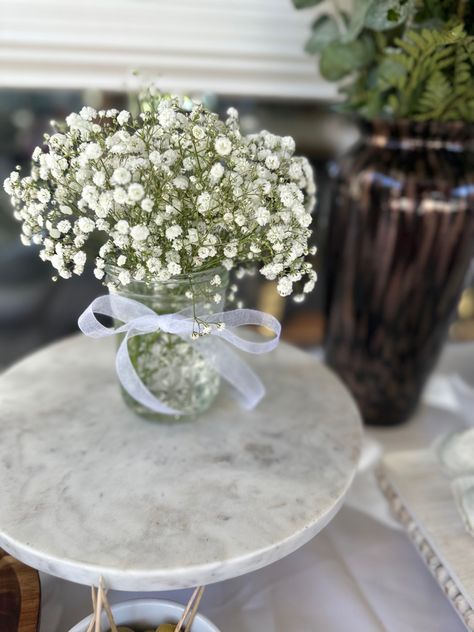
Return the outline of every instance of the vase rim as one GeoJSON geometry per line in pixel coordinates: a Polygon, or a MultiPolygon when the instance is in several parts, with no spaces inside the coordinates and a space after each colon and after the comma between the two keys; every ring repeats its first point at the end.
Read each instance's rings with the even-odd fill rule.
{"type": "MultiPolygon", "coordinates": [[[[191,280],[195,283],[204,283],[211,277],[217,275],[224,278],[229,275],[228,271],[223,265],[219,264],[210,268],[195,270],[195,271],[172,276],[170,279],[166,280],[153,279],[149,281],[139,281],[132,279],[131,284],[170,286],[185,282],[191,280]]],[[[126,268],[110,263],[106,263],[104,269],[107,275],[119,276],[117,275],[126,268]]]]}
{"type": "Polygon", "coordinates": [[[369,121],[359,121],[363,142],[368,145],[393,149],[415,150],[419,149],[442,150],[457,152],[472,150],[473,146],[472,136],[474,125],[464,121],[416,121],[408,119],[376,119],[369,121]]]}

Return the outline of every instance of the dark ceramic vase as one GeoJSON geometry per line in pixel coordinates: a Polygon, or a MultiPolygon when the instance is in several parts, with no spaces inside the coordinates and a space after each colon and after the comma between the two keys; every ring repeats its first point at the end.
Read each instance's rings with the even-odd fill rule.
{"type": "Polygon", "coordinates": [[[327,326],[325,345],[326,361],[340,376],[354,395],[366,423],[382,425],[396,424],[405,421],[415,409],[425,382],[439,355],[461,292],[466,273],[474,251],[474,156],[471,138],[472,129],[460,123],[417,123],[400,121],[395,123],[375,122],[366,128],[361,143],[335,167],[332,182],[333,190],[326,247],[325,268],[327,276],[326,312],[327,326]]]}

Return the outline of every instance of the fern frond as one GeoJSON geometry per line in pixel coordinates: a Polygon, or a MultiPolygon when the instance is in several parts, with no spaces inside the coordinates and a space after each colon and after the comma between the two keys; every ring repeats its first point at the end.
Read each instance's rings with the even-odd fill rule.
{"type": "Polygon", "coordinates": [[[417,119],[422,120],[426,118],[439,118],[443,110],[443,106],[452,94],[452,87],[450,82],[444,74],[438,71],[429,77],[422,95],[418,101],[417,106],[417,119]]]}

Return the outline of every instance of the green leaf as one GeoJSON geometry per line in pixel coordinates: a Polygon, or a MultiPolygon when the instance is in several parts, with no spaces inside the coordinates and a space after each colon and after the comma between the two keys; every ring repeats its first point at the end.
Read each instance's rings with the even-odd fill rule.
{"type": "Polygon", "coordinates": [[[314,23],[312,29],[312,33],[305,46],[305,51],[312,54],[316,53],[320,53],[329,43],[338,39],[340,35],[337,24],[334,18],[330,16],[325,15],[319,17],[314,23]]]}
{"type": "Polygon", "coordinates": [[[405,21],[412,10],[412,2],[403,2],[403,0],[381,0],[371,5],[366,14],[364,22],[366,28],[378,31],[383,31],[392,29],[400,25],[405,21]]]}
{"type": "Polygon", "coordinates": [[[347,32],[344,36],[344,42],[352,42],[359,36],[364,27],[366,15],[369,10],[378,0],[354,0],[354,4],[347,32]]]}
{"type": "Polygon", "coordinates": [[[398,85],[399,81],[407,76],[407,69],[400,63],[394,59],[386,58],[379,65],[377,71],[377,79],[376,84],[382,91],[394,86],[398,85]]]}
{"type": "Polygon", "coordinates": [[[447,77],[440,72],[436,72],[428,78],[423,94],[418,101],[417,108],[418,114],[424,117],[431,118],[439,118],[443,113],[446,104],[452,94],[452,87],[447,77]]]}
{"type": "Polygon", "coordinates": [[[325,0],[292,0],[294,5],[296,9],[302,9],[318,5],[319,4],[325,0]]]}
{"type": "Polygon", "coordinates": [[[361,39],[347,43],[335,41],[330,43],[323,51],[320,58],[320,70],[323,77],[331,81],[336,81],[355,71],[368,66],[373,59],[375,54],[375,50],[373,42],[370,37],[362,37],[361,39]]]}
{"type": "Polygon", "coordinates": [[[389,9],[387,13],[387,17],[388,21],[392,23],[396,23],[400,20],[401,16],[401,15],[398,10],[391,8],[393,9],[389,9]]]}

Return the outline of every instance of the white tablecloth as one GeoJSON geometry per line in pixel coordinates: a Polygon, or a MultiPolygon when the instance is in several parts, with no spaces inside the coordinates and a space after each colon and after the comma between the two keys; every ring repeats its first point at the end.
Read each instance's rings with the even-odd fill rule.
{"type": "MultiPolygon", "coordinates": [[[[381,449],[388,450],[419,447],[429,444],[436,435],[461,426],[462,422],[454,408],[448,384],[439,375],[457,373],[474,385],[474,344],[448,348],[441,361],[439,371],[426,394],[425,402],[413,420],[403,426],[392,429],[378,429],[369,431],[359,473],[345,505],[329,526],[311,542],[287,558],[252,574],[210,586],[206,590],[201,610],[225,632],[395,632],[461,632],[464,627],[404,533],[391,518],[373,477],[373,465],[381,449]]],[[[65,632],[91,611],[90,589],[42,574],[42,605],[41,632],[65,632]]],[[[190,596],[189,590],[158,594],[184,603],[190,596]]],[[[144,594],[111,592],[109,597],[112,603],[144,594]]]]}

